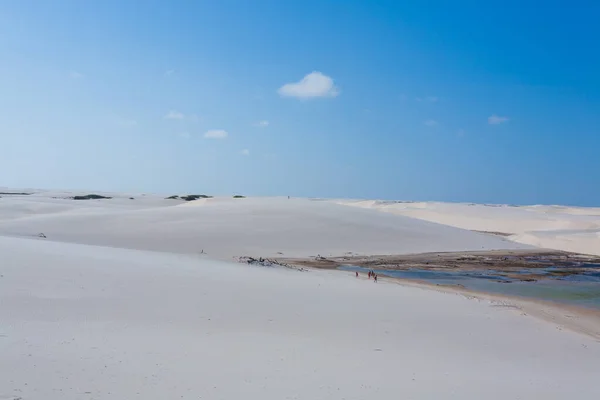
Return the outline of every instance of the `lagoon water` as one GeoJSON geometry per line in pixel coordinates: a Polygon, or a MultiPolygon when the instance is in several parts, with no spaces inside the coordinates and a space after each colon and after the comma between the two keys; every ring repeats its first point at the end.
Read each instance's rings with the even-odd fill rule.
{"type": "MultiPolygon", "coordinates": [[[[434,284],[447,285],[461,285],[468,289],[498,294],[525,297],[600,309],[600,265],[586,265],[595,269],[590,272],[556,278],[551,278],[530,282],[524,282],[506,277],[493,270],[469,271],[445,271],[416,269],[400,270],[376,270],[377,274],[396,278],[423,281],[434,284]]],[[[369,269],[350,265],[340,267],[339,269],[367,274],[369,269]]],[[[553,267],[543,270],[537,270],[537,274],[551,270],[553,267]]],[[[522,273],[531,273],[531,270],[523,270],[522,273]]]]}

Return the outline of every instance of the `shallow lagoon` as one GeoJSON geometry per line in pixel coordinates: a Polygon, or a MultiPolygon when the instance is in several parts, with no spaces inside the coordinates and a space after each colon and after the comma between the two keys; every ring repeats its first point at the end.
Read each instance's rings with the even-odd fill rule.
{"type": "MultiPolygon", "coordinates": [[[[396,278],[423,281],[434,284],[445,285],[461,285],[468,289],[498,294],[517,296],[577,305],[593,308],[600,309],[600,265],[587,264],[589,271],[582,273],[557,277],[553,276],[533,282],[526,282],[510,278],[493,269],[461,271],[453,270],[446,271],[418,269],[397,270],[385,269],[377,269],[376,274],[396,278]]],[[[367,274],[369,269],[361,267],[348,265],[340,267],[339,269],[367,274]]],[[[555,266],[543,269],[536,269],[535,273],[543,275],[552,271],[555,266]]],[[[533,270],[525,269],[519,272],[529,275],[533,270]]]]}

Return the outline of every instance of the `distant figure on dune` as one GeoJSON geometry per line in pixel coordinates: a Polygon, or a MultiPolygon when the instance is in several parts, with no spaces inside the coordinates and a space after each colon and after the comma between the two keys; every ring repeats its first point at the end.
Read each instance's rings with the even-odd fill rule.
{"type": "Polygon", "coordinates": [[[377,280],[377,275],[374,275],[374,281],[376,284],[377,280]]]}
{"type": "Polygon", "coordinates": [[[355,272],[357,279],[359,276],[358,272],[357,271],[356,274],[355,272]]]}

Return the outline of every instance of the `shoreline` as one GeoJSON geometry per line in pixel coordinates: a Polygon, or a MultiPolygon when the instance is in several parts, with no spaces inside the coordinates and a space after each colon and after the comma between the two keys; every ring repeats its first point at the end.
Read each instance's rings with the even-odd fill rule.
{"type": "Polygon", "coordinates": [[[379,269],[398,269],[418,267],[428,269],[459,269],[463,270],[474,269],[480,269],[485,266],[508,271],[517,268],[539,268],[551,266],[572,266],[577,263],[600,264],[600,256],[582,254],[550,249],[514,249],[512,250],[491,250],[440,252],[432,252],[405,254],[367,255],[352,253],[347,253],[343,256],[327,257],[316,256],[308,258],[274,257],[275,260],[321,269],[335,269],[341,266],[350,265],[379,269]]]}
{"type": "MultiPolygon", "coordinates": [[[[492,307],[502,307],[511,308],[518,311],[525,316],[529,315],[553,324],[559,329],[564,328],[593,338],[600,341],[600,310],[578,305],[568,304],[550,300],[532,298],[516,295],[495,293],[467,288],[459,284],[455,285],[438,284],[419,279],[413,279],[393,277],[382,274],[379,279],[381,283],[389,283],[412,287],[416,287],[426,290],[434,290],[442,293],[458,295],[471,299],[490,302],[492,307]]],[[[404,262],[403,267],[408,268],[414,265],[423,266],[423,260],[440,259],[435,265],[428,264],[432,270],[439,270],[441,264],[453,259],[459,259],[467,257],[475,257],[475,261],[480,257],[488,258],[492,257],[542,257],[542,262],[536,267],[540,268],[548,263],[563,262],[584,262],[597,263],[600,259],[596,256],[581,255],[562,251],[532,249],[530,250],[502,250],[467,252],[424,253],[407,255],[365,256],[324,257],[287,259],[281,258],[268,260],[281,265],[311,270],[333,270],[343,273],[351,274],[351,272],[338,269],[344,265],[352,265],[370,268],[374,270],[389,269],[391,265],[398,265],[398,262],[404,262]]],[[[478,270],[473,263],[464,268],[454,268],[454,270],[478,270]]],[[[491,264],[479,264],[480,268],[490,267],[491,264]]],[[[517,262],[518,266],[522,267],[523,263],[517,262]]],[[[528,268],[532,268],[531,264],[527,262],[528,268]]],[[[516,267],[512,265],[508,269],[516,267]]]]}
{"type": "Polygon", "coordinates": [[[527,298],[515,295],[506,295],[480,291],[458,286],[434,284],[429,282],[383,276],[379,280],[404,286],[417,287],[427,290],[435,290],[442,293],[460,295],[468,299],[475,299],[479,301],[491,301],[492,306],[513,308],[522,312],[525,316],[529,315],[557,325],[557,329],[561,327],[592,337],[600,342],[600,311],[582,306],[566,304],[547,300],[527,298]]]}

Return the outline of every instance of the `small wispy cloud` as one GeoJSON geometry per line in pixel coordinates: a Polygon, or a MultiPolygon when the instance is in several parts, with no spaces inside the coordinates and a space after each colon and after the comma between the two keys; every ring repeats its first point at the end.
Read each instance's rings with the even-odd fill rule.
{"type": "Polygon", "coordinates": [[[118,115],[110,115],[112,116],[108,116],[108,121],[112,124],[116,125],[117,126],[130,128],[135,127],[139,125],[137,120],[133,118],[120,116],[118,115]]]}
{"type": "Polygon", "coordinates": [[[434,127],[438,125],[438,122],[434,120],[428,120],[424,122],[424,126],[425,125],[429,127],[434,127]]]}
{"type": "Polygon", "coordinates": [[[133,127],[138,125],[138,123],[136,120],[132,119],[124,119],[120,120],[120,122],[121,125],[129,127],[133,127]]]}
{"type": "Polygon", "coordinates": [[[191,137],[190,133],[186,131],[182,132],[180,132],[179,135],[181,138],[188,139],[191,137]]]}
{"type": "Polygon", "coordinates": [[[495,114],[491,115],[493,116],[488,117],[488,124],[495,125],[501,124],[509,121],[509,118],[504,116],[499,116],[495,114]]]}
{"type": "Polygon", "coordinates": [[[427,96],[425,97],[418,97],[417,96],[416,101],[419,102],[436,103],[437,101],[438,103],[439,99],[437,96],[427,96]]]}
{"type": "Polygon", "coordinates": [[[299,81],[285,84],[278,89],[278,93],[282,96],[287,97],[293,97],[301,99],[305,99],[323,97],[335,97],[339,95],[339,89],[335,86],[332,78],[317,71],[311,73],[306,75],[299,81]]]}
{"type": "Polygon", "coordinates": [[[240,155],[241,154],[245,156],[248,156],[250,153],[251,152],[247,149],[244,149],[240,151],[240,155]]]}
{"type": "Polygon", "coordinates": [[[71,71],[69,74],[70,78],[76,80],[84,78],[84,75],[82,73],[75,71],[71,71]]]}
{"type": "Polygon", "coordinates": [[[209,130],[204,134],[204,138],[211,139],[224,139],[228,137],[228,132],[224,130],[215,129],[213,130],[209,130]]]}
{"type": "Polygon", "coordinates": [[[270,125],[270,122],[266,120],[262,120],[252,124],[256,127],[259,127],[264,128],[270,125]]]}
{"type": "Polygon", "coordinates": [[[188,122],[196,123],[200,121],[201,117],[196,114],[187,114],[187,115],[181,112],[175,110],[171,110],[163,117],[164,119],[177,120],[181,121],[184,120],[188,122]]]}
{"type": "Polygon", "coordinates": [[[166,71],[165,70],[164,76],[167,77],[173,76],[176,72],[174,69],[170,69],[166,71]]]}
{"type": "Polygon", "coordinates": [[[171,110],[164,116],[164,119],[181,120],[183,120],[185,117],[186,116],[182,113],[177,111],[171,110]]]}

